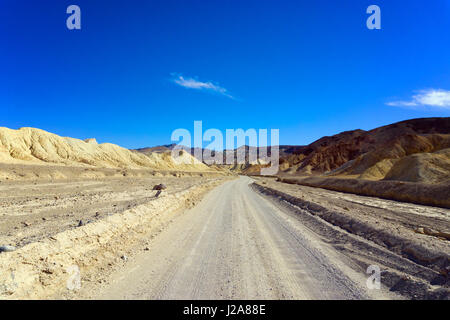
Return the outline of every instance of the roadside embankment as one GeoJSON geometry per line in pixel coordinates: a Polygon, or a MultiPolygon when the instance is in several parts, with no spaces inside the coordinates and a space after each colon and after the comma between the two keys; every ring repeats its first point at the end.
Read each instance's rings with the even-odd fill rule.
{"type": "MultiPolygon", "coordinates": [[[[448,252],[442,251],[435,251],[429,247],[425,247],[415,242],[413,238],[419,231],[419,226],[415,231],[412,227],[410,231],[411,236],[405,237],[398,233],[394,233],[384,227],[384,223],[377,223],[368,218],[364,219],[359,219],[360,217],[349,210],[342,211],[342,212],[327,208],[319,204],[296,197],[290,194],[257,184],[254,186],[261,192],[277,196],[319,217],[332,224],[352,233],[372,241],[379,245],[383,246],[421,265],[440,271],[445,268],[450,266],[450,256],[448,252]]],[[[448,232],[435,232],[440,235],[435,241],[441,241],[448,242],[450,236],[448,232]]],[[[414,224],[414,218],[411,214],[410,224],[414,224]]]]}
{"type": "Polygon", "coordinates": [[[82,281],[96,281],[96,275],[103,272],[109,267],[127,259],[126,254],[135,247],[140,245],[162,230],[184,208],[191,206],[209,190],[225,181],[225,179],[218,179],[199,185],[195,185],[176,193],[170,194],[163,194],[146,203],[82,226],[64,231],[50,237],[26,245],[12,252],[0,253],[0,299],[51,299],[65,294],[71,289],[76,289],[77,278],[79,274],[82,281]]]}
{"type": "Polygon", "coordinates": [[[368,265],[376,264],[383,268],[383,283],[393,290],[412,298],[433,299],[449,298],[450,289],[450,244],[446,237],[426,234],[420,231],[430,225],[441,228],[439,235],[449,235],[449,210],[429,207],[428,213],[426,207],[416,205],[397,203],[387,200],[379,200],[375,201],[370,198],[302,186],[285,184],[266,178],[258,178],[253,187],[257,192],[270,198],[293,211],[305,226],[317,233],[343,253],[352,257],[361,267],[363,273],[368,265]]]}
{"type": "Polygon", "coordinates": [[[431,184],[397,181],[376,181],[357,179],[310,177],[304,178],[278,177],[279,181],[286,183],[322,188],[335,191],[351,193],[360,195],[376,197],[393,200],[433,206],[437,206],[446,208],[450,208],[450,183],[431,184]]]}

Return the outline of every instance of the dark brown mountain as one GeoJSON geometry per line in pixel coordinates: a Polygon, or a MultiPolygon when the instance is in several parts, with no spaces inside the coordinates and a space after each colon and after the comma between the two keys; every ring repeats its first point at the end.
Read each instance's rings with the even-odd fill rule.
{"type": "MultiPolygon", "coordinates": [[[[369,179],[395,178],[397,176],[409,176],[405,171],[422,171],[423,180],[427,180],[427,171],[446,172],[445,151],[435,154],[450,147],[450,118],[424,118],[404,121],[367,131],[361,130],[348,131],[329,137],[324,137],[307,146],[298,148],[290,155],[284,158],[282,168],[285,174],[321,174],[350,176],[369,179]],[[416,159],[417,166],[410,166],[413,161],[399,162],[400,159],[413,155],[427,153],[429,168],[421,168],[422,160],[416,159]],[[409,166],[402,168],[397,167],[408,162],[409,166]],[[438,168],[430,168],[435,161],[438,168]],[[395,176],[392,171],[398,172],[395,176]]],[[[420,180],[420,172],[414,180],[420,180]]]]}

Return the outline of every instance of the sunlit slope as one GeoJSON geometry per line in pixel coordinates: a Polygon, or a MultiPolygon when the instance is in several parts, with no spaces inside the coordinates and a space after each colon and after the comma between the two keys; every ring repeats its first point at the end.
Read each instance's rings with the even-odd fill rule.
{"type": "Polygon", "coordinates": [[[0,130],[0,162],[5,163],[40,164],[50,164],[77,165],[110,168],[150,168],[158,170],[182,170],[195,171],[210,170],[209,167],[195,159],[185,152],[181,156],[181,161],[175,161],[169,153],[150,154],[146,155],[128,150],[117,145],[107,143],[99,144],[93,139],[81,140],[67,137],[63,137],[35,128],[22,128],[15,130],[2,127],[0,130]]]}

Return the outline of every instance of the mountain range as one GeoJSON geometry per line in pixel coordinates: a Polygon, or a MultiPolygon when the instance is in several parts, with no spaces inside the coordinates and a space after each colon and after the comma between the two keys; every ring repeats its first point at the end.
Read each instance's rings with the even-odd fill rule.
{"type": "MultiPolygon", "coordinates": [[[[280,158],[280,169],[278,174],[282,176],[303,176],[316,175],[364,179],[371,180],[395,180],[430,183],[438,183],[448,181],[450,177],[450,118],[422,118],[408,120],[384,126],[367,131],[359,129],[344,132],[331,136],[325,136],[305,146],[279,145],[280,158]]],[[[258,147],[248,146],[242,146],[234,150],[235,154],[241,149],[245,149],[246,163],[225,166],[235,172],[246,174],[258,174],[261,167],[265,166],[266,159],[261,159],[260,163],[250,163],[247,158],[250,151],[259,151],[258,147]]],[[[155,152],[166,152],[172,150],[176,144],[167,145],[135,150],[147,154],[155,152]]],[[[187,150],[194,156],[194,148],[187,150]]],[[[270,147],[268,152],[270,156],[270,147]]]]}

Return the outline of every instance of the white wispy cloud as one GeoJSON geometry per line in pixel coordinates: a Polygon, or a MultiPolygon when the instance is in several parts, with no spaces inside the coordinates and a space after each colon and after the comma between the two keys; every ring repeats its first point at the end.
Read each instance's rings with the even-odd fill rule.
{"type": "Polygon", "coordinates": [[[228,90],[218,85],[211,82],[203,82],[193,78],[186,78],[180,75],[173,77],[173,82],[183,87],[191,89],[202,90],[213,92],[223,95],[229,98],[234,99],[234,97],[230,94],[229,94],[228,90]]]}
{"type": "Polygon", "coordinates": [[[396,101],[388,102],[387,105],[392,106],[403,107],[407,107],[414,108],[424,106],[433,107],[443,109],[450,109],[450,91],[439,89],[429,89],[427,90],[420,90],[417,94],[413,95],[411,99],[406,101],[396,101]]]}

